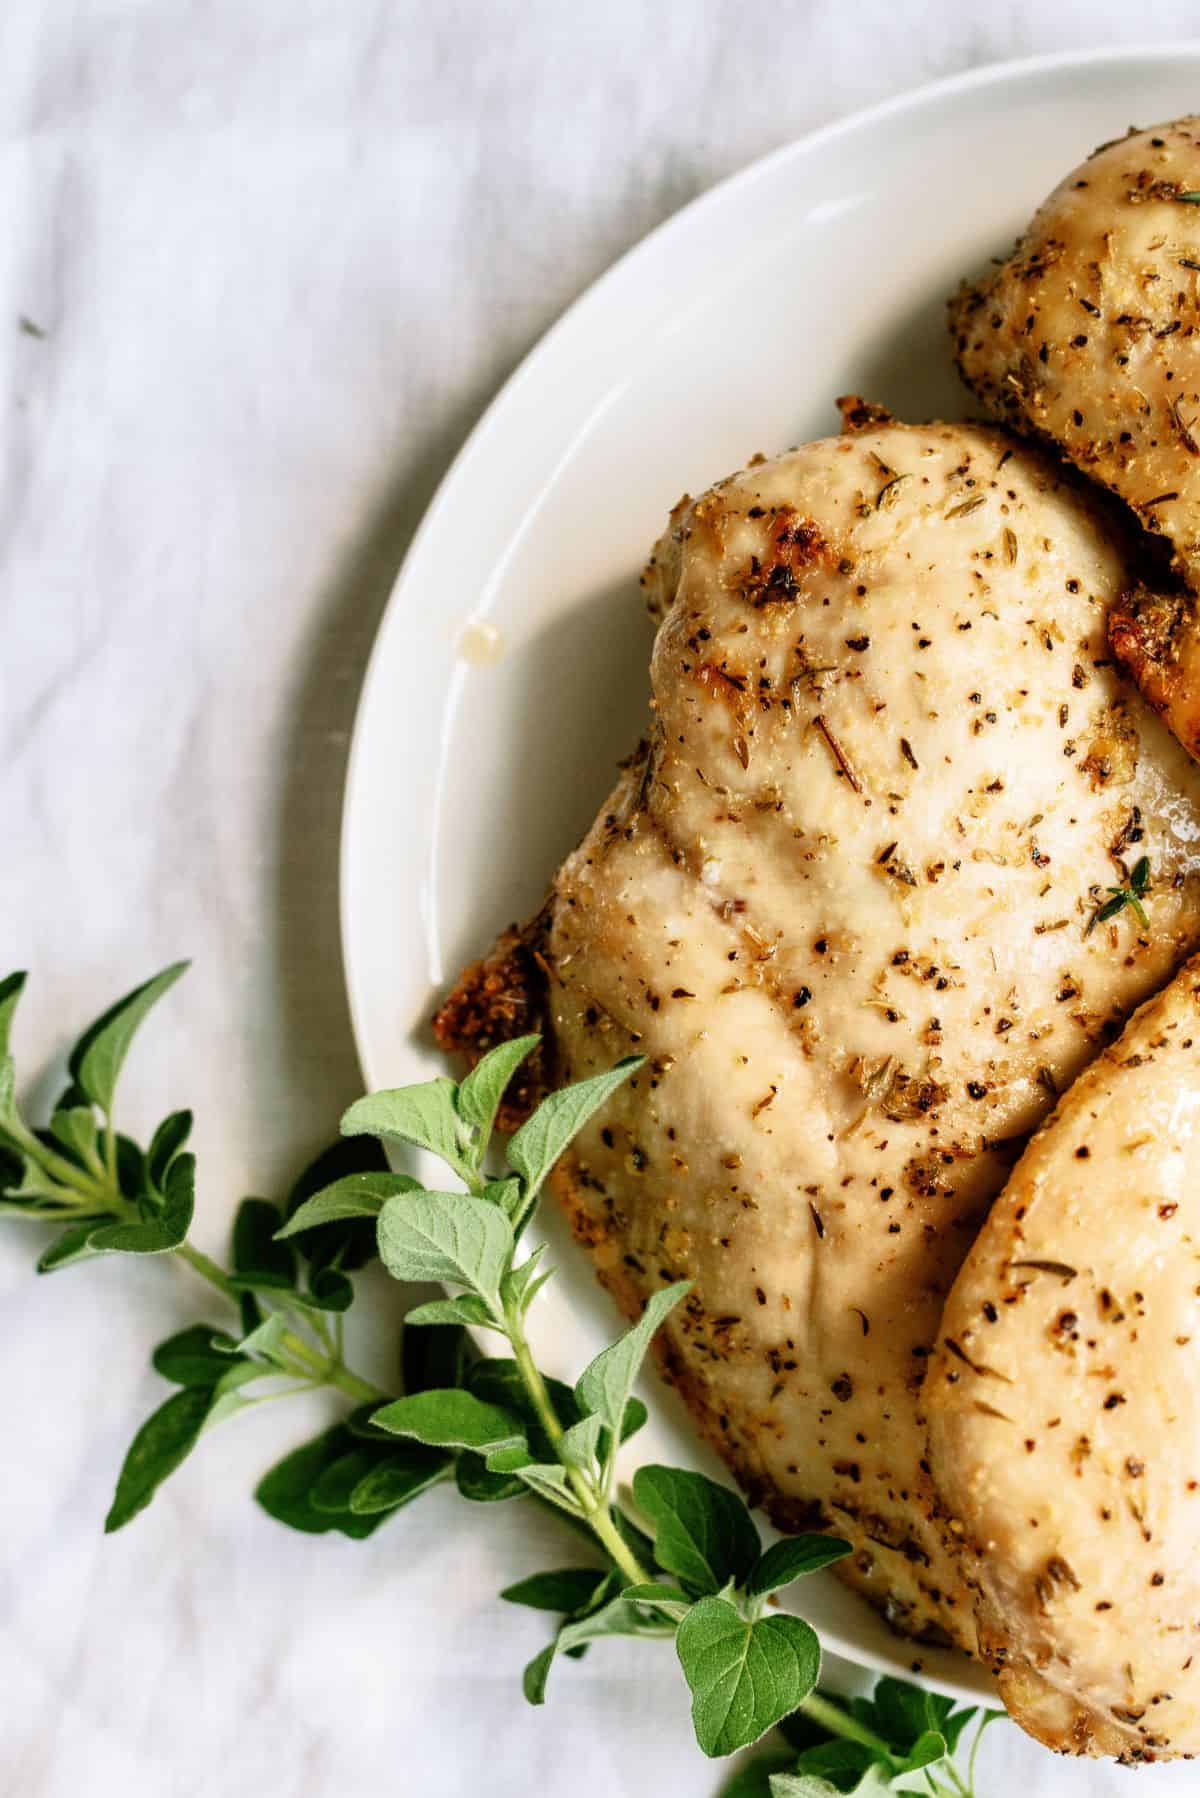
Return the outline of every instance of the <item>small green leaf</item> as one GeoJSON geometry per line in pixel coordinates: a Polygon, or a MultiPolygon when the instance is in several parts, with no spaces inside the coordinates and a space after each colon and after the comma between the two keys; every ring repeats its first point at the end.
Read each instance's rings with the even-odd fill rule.
{"type": "Polygon", "coordinates": [[[448,1477],[453,1470],[453,1459],[450,1455],[411,1442],[394,1445],[385,1459],[377,1461],[351,1493],[350,1510],[357,1515],[368,1516],[397,1509],[448,1477]]]}
{"type": "Polygon", "coordinates": [[[485,1302],[475,1294],[464,1294],[457,1297],[428,1302],[405,1314],[405,1328],[449,1324],[471,1327],[497,1327],[485,1302]]]}
{"type": "Polygon", "coordinates": [[[371,1471],[376,1459],[369,1449],[360,1446],[349,1449],[323,1469],[314,1482],[308,1494],[309,1502],[318,1512],[336,1514],[349,1511],[354,1491],[371,1471]]]}
{"type": "Polygon", "coordinates": [[[158,1346],[152,1353],[152,1366],[163,1377],[182,1387],[213,1387],[228,1370],[230,1355],[236,1354],[238,1346],[235,1340],[209,1324],[199,1323],[176,1333],[158,1346]]]}
{"type": "Polygon", "coordinates": [[[678,1620],[692,1605],[694,1601],[682,1588],[664,1583],[652,1582],[624,1587],[620,1595],[632,1602],[649,1605],[678,1620]]]}
{"type": "Polygon", "coordinates": [[[512,1227],[502,1210],[483,1199],[459,1193],[421,1192],[387,1201],[378,1221],[380,1255],[389,1272],[399,1280],[436,1282],[464,1286],[475,1290],[498,1311],[500,1305],[499,1286],[513,1248],[512,1227]]]}
{"type": "Polygon", "coordinates": [[[348,1174],[301,1203],[275,1235],[277,1241],[286,1239],[321,1225],[353,1218],[377,1218],[388,1198],[422,1190],[419,1182],[412,1177],[383,1170],[348,1174]]]}
{"type": "Polygon", "coordinates": [[[1151,864],[1148,856],[1142,856],[1135,865],[1132,871],[1130,879],[1130,886],[1133,894],[1139,897],[1144,897],[1149,887],[1150,881],[1151,864]]]}
{"type": "Polygon", "coordinates": [[[193,1118],[189,1109],[171,1113],[156,1129],[146,1156],[146,1171],[148,1180],[159,1192],[163,1191],[170,1165],[185,1145],[190,1135],[193,1118]]]}
{"type": "Polygon", "coordinates": [[[488,1472],[483,1457],[464,1451],[457,1458],[455,1465],[455,1478],[460,1496],[471,1501],[487,1503],[505,1502],[529,1496],[530,1490],[515,1474],[500,1474],[488,1472]]]}
{"type": "Polygon", "coordinates": [[[525,1179],[527,1195],[536,1195],[551,1168],[568,1145],[607,1099],[643,1065],[645,1057],[631,1056],[619,1062],[613,1069],[549,1095],[509,1142],[507,1152],[508,1163],[525,1179]]]}
{"type": "Polygon", "coordinates": [[[653,1294],[646,1305],[641,1319],[621,1337],[598,1355],[580,1377],[575,1387],[578,1404],[585,1413],[598,1415],[605,1426],[618,1437],[623,1426],[626,1406],[632,1386],[653,1336],[666,1316],[690,1289],[690,1281],[679,1281],[653,1294]]]}
{"type": "Polygon", "coordinates": [[[540,1610],[569,1615],[587,1606],[606,1577],[603,1572],[592,1568],[567,1568],[532,1575],[502,1590],[499,1596],[508,1602],[540,1610]]]}
{"type": "Polygon", "coordinates": [[[186,1239],[194,1211],[195,1157],[187,1152],[174,1158],[167,1175],[161,1210],[156,1216],[144,1222],[105,1224],[93,1230],[89,1245],[96,1251],[141,1254],[161,1254],[173,1251],[186,1239]]]}
{"type": "Polygon", "coordinates": [[[731,1580],[743,1585],[760,1557],[760,1538],[746,1507],[738,1494],[698,1473],[650,1464],[637,1470],[633,1480],[634,1501],[655,1528],[654,1555],[658,1564],[700,1594],[716,1594],[731,1580]]]}
{"type": "Polygon", "coordinates": [[[789,1771],[792,1764],[791,1757],[781,1750],[773,1753],[764,1753],[740,1769],[721,1789],[719,1798],[772,1798],[770,1781],[773,1774],[789,1771]]]}
{"type": "Polygon", "coordinates": [[[501,1298],[506,1309],[511,1308],[521,1317],[526,1313],[536,1293],[550,1276],[550,1269],[539,1274],[538,1269],[545,1245],[540,1245],[517,1266],[506,1273],[501,1284],[501,1298]]]}
{"type": "Polygon", "coordinates": [[[322,1474],[353,1446],[353,1438],[340,1423],[287,1455],[264,1476],[256,1489],[255,1496],[261,1507],[276,1520],[305,1533],[320,1534],[333,1529],[353,1538],[368,1536],[388,1513],[375,1517],[356,1516],[349,1512],[335,1513],[319,1511],[311,1501],[310,1494],[322,1474]]]}
{"type": "Polygon", "coordinates": [[[761,1596],[782,1588],[843,1558],[851,1552],[851,1544],[838,1538],[813,1534],[806,1534],[781,1540],[768,1548],[747,1581],[747,1591],[752,1596],[761,1596]]]}
{"type": "Polygon", "coordinates": [[[927,1731],[921,1735],[892,1775],[891,1786],[892,1791],[919,1791],[928,1792],[928,1783],[923,1776],[925,1769],[945,1761],[948,1755],[948,1745],[945,1737],[935,1731],[927,1731]]]}
{"type": "Polygon", "coordinates": [[[544,1701],[547,1677],[556,1652],[556,1644],[552,1642],[530,1661],[524,1670],[522,1681],[523,1693],[528,1703],[534,1706],[540,1706],[544,1701]]]}
{"type": "Polygon", "coordinates": [[[460,1173],[464,1171],[464,1158],[459,1119],[455,1104],[456,1087],[453,1081],[443,1076],[425,1083],[378,1092],[360,1099],[347,1110],[341,1121],[341,1133],[347,1136],[363,1134],[400,1140],[417,1147],[427,1149],[460,1173]]]}
{"type": "Polygon", "coordinates": [[[554,1658],[561,1653],[576,1655],[593,1640],[613,1636],[664,1637],[671,1635],[674,1627],[671,1623],[648,1617],[624,1597],[617,1596],[596,1608],[565,1622],[552,1643],[527,1667],[523,1686],[526,1697],[531,1704],[543,1703],[547,1675],[554,1658]]]}
{"type": "Polygon", "coordinates": [[[490,1181],[485,1184],[482,1196],[499,1207],[512,1222],[523,1206],[522,1183],[516,1175],[490,1181]]]}
{"type": "Polygon", "coordinates": [[[69,1226],[44,1252],[36,1264],[36,1271],[42,1275],[90,1258],[101,1251],[91,1248],[91,1235],[99,1226],[100,1220],[93,1219],[69,1226]]]}
{"type": "Polygon", "coordinates": [[[98,1134],[95,1114],[89,1105],[57,1109],[51,1118],[50,1133],[72,1159],[85,1168],[96,1159],[98,1134]]]}
{"type": "Polygon", "coordinates": [[[428,1391],[403,1397],[374,1412],[372,1418],[376,1426],[392,1434],[410,1437],[429,1446],[469,1449],[479,1452],[524,1444],[524,1430],[520,1418],[509,1412],[488,1404],[461,1388],[428,1391]]]}
{"type": "Polygon", "coordinates": [[[517,1469],[502,1469],[511,1472],[537,1495],[558,1507],[578,1514],[580,1509],[578,1500],[570,1484],[566,1470],[557,1462],[529,1463],[517,1469]]]}
{"type": "Polygon", "coordinates": [[[479,1132],[475,1158],[477,1163],[486,1149],[503,1095],[517,1069],[538,1044],[541,1037],[531,1034],[500,1044],[480,1060],[459,1086],[457,1094],[457,1108],[461,1117],[479,1132]]]}
{"type": "Polygon", "coordinates": [[[588,1470],[596,1460],[603,1430],[603,1424],[599,1415],[593,1414],[582,1419],[565,1431],[560,1444],[560,1452],[564,1460],[577,1469],[588,1470]]]}
{"type": "Polygon", "coordinates": [[[521,1444],[505,1446],[489,1451],[485,1457],[485,1466],[490,1473],[503,1474],[518,1473],[523,1469],[533,1464],[533,1458],[526,1443],[522,1440],[521,1444]]]}
{"type": "Polygon", "coordinates": [[[296,1279],[296,1259],[291,1245],[276,1240],[281,1230],[282,1216],[279,1208],[268,1200],[252,1197],[243,1200],[236,1214],[233,1233],[232,1254],[234,1268],[238,1281],[259,1289],[276,1290],[292,1290],[296,1279]]]}
{"type": "Polygon", "coordinates": [[[284,1338],[288,1333],[289,1323],[286,1314],[280,1310],[264,1316],[255,1326],[235,1347],[235,1351],[244,1357],[251,1357],[277,1365],[284,1338]]]}
{"type": "MultiPolygon", "coordinates": [[[[406,1327],[402,1339],[402,1389],[408,1394],[463,1385],[467,1361],[467,1339],[461,1325],[447,1322],[421,1327],[411,1336],[406,1327]]],[[[495,1401],[503,1407],[506,1401],[501,1398],[495,1401]]]]}
{"type": "Polygon", "coordinates": [[[697,1740],[705,1755],[726,1755],[751,1744],[806,1698],[816,1684],[821,1654],[815,1633],[803,1620],[783,1613],[748,1623],[728,1600],[713,1596],[699,1600],[677,1626],[676,1650],[693,1696],[692,1717],[697,1740]]]}
{"type": "Polygon", "coordinates": [[[17,971],[0,980],[0,1057],[8,1056],[10,1050],[10,1040],[13,1015],[22,993],[27,979],[26,971],[17,971]]]}
{"type": "Polygon", "coordinates": [[[132,991],[110,1008],[86,1030],[71,1052],[68,1065],[71,1077],[90,1101],[106,1115],[111,1115],[116,1083],[134,1035],[152,1007],[185,972],[189,964],[185,961],[174,964],[132,991]]]}
{"type": "Polygon", "coordinates": [[[170,1397],[139,1429],[123,1463],[112,1504],[105,1521],[105,1533],[112,1533],[123,1526],[148,1505],[159,1485],[179,1466],[196,1443],[207,1419],[214,1399],[211,1390],[187,1386],[170,1397]]]}

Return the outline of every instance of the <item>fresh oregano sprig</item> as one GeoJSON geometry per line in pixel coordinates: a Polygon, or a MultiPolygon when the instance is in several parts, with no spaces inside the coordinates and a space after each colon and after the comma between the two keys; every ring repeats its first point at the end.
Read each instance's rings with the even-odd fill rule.
{"type": "Polygon", "coordinates": [[[1090,919],[1084,934],[1089,937],[1097,924],[1110,920],[1127,907],[1131,909],[1143,928],[1149,928],[1149,921],[1143,902],[1149,891],[1151,875],[1151,864],[1148,856],[1142,855],[1134,865],[1126,885],[1108,887],[1109,898],[1097,906],[1090,919]]]}
{"type": "Polygon", "coordinates": [[[879,1678],[870,1697],[837,1702],[837,1733],[831,1733],[812,1713],[785,1718],[769,1748],[744,1767],[723,1790],[720,1798],[832,1798],[836,1794],[858,1794],[860,1798],[879,1798],[884,1793],[917,1792],[932,1798],[974,1798],[976,1761],[984,1729],[1003,1712],[956,1706],[952,1700],[892,1677],[879,1678]],[[976,1724],[964,1766],[955,1758],[971,1723],[976,1724]]]}
{"type": "Polygon", "coordinates": [[[17,1104],[9,1034],[24,975],[0,981],[0,1210],[61,1229],[37,1265],[43,1273],[107,1253],[155,1254],[184,1261],[231,1307],[235,1324],[192,1323],[155,1349],[153,1367],[177,1389],[138,1430],[121,1470],[106,1529],[128,1523],[215,1423],[267,1400],[326,1386],[354,1408],[265,1474],[255,1493],[264,1510],[295,1529],[363,1537],[430,1487],[452,1479],[465,1499],[490,1503],[525,1498],[569,1520],[602,1556],[602,1567],[564,1567],[517,1582],[500,1596],[557,1615],[555,1635],[524,1671],[525,1696],[540,1705],[553,1662],[610,1635],[672,1638],[691,1693],[695,1734],[707,1755],[732,1754],[778,1724],[808,1733],[797,1757],[756,1763],[740,1780],[764,1773],[771,1798],[849,1790],[904,1790],[917,1772],[935,1792],[931,1770],[945,1762],[954,1792],[966,1792],[949,1759],[967,1715],[918,1689],[883,1681],[873,1701],[841,1704],[818,1691],[820,1645],[807,1621],[770,1607],[776,1592],[848,1553],[847,1543],[820,1534],[784,1539],[767,1548],[737,1493],[693,1471],[644,1465],[632,1477],[632,1509],[616,1485],[618,1451],[648,1415],[632,1389],[656,1329],[689,1289],[681,1280],[653,1294],[641,1318],[567,1386],[538,1369],[524,1321],[547,1278],[540,1247],[524,1254],[521,1240],[553,1165],[587,1121],[642,1064],[637,1058],[549,1096],[506,1145],[504,1169],[495,1169],[493,1133],[506,1086],[539,1039],[530,1035],[491,1051],[460,1084],[444,1078],[363,1098],[342,1118],[342,1139],[304,1173],[284,1205],[246,1198],[235,1215],[230,1266],[222,1267],[189,1241],[195,1186],[189,1113],[172,1113],[142,1150],[113,1121],[116,1083],[137,1027],[184,970],[178,963],[128,995],[87,1030],[69,1057],[70,1082],[45,1129],[31,1129],[17,1104]],[[346,1365],[342,1320],[355,1295],[352,1275],[377,1253],[396,1279],[440,1282],[448,1294],[411,1312],[402,1348],[403,1392],[389,1394],[346,1365]],[[461,1190],[434,1189],[388,1167],[379,1139],[431,1152],[461,1184],[461,1190]],[[493,1336],[509,1353],[481,1356],[473,1333],[493,1336]],[[901,1723],[893,1688],[915,1708],[901,1723]]]}

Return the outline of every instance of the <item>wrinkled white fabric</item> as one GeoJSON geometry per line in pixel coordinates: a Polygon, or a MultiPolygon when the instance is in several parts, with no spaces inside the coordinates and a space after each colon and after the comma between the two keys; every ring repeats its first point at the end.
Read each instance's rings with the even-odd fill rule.
{"type": "MultiPolygon", "coordinates": [[[[0,28],[0,734],[0,937],[5,962],[32,970],[17,1039],[25,1079],[45,1099],[71,1029],[140,976],[185,953],[195,967],[152,1025],[126,1081],[131,1123],[150,1125],[173,1104],[195,1106],[201,1177],[199,1240],[217,1247],[240,1193],[278,1190],[358,1089],[336,941],[337,828],[349,730],[364,659],[399,558],[448,460],[499,383],[569,300],[650,227],[729,170],[861,104],[985,60],[1094,43],[1180,38],[1195,18],[1186,4],[1065,3],[785,5],[619,0],[588,9],[556,0],[253,0],[9,0],[0,28]]],[[[140,1520],[108,1541],[99,1529],[131,1429],[164,1391],[146,1363],[150,1345],[187,1321],[221,1315],[180,1269],[103,1264],[34,1281],[32,1240],[7,1220],[0,1229],[4,1466],[0,1489],[0,1786],[25,1798],[376,1798],[581,1792],[604,1798],[700,1798],[722,1782],[692,1747],[679,1673],[659,1644],[621,1644],[555,1670],[545,1711],[519,1700],[519,1665],[543,1642],[544,1620],[493,1599],[503,1582],[572,1554],[530,1514],[470,1510],[438,1492],[362,1545],[285,1533],[251,1504],[256,1475],[324,1415],[319,1403],[257,1412],[215,1434],[140,1520]]],[[[981,1793],[1126,1795],[1134,1775],[1056,1762],[1007,1728],[984,1749],[981,1793]]],[[[375,1339],[361,1348],[383,1371],[393,1353],[381,1282],[375,1339]]],[[[1194,1790],[1185,1767],[1138,1778],[1138,1794],[1194,1790]]]]}

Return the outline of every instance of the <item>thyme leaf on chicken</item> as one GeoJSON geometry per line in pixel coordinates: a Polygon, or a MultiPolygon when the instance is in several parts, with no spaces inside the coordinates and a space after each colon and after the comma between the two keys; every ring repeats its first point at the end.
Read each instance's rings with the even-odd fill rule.
{"type": "Polygon", "coordinates": [[[1128,906],[1144,929],[1149,927],[1149,921],[1143,902],[1149,890],[1151,875],[1151,864],[1148,856],[1142,856],[1134,865],[1127,884],[1107,888],[1110,897],[1093,912],[1084,935],[1089,937],[1096,925],[1117,916],[1128,906]]]}

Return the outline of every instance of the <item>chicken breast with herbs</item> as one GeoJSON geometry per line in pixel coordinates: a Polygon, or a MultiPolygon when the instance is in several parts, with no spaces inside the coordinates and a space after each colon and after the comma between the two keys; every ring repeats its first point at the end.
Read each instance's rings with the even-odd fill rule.
{"type": "Polygon", "coordinates": [[[1112,613],[1113,651],[1192,754],[1200,754],[1200,632],[1194,595],[1200,588],[1200,117],[1129,134],[1103,147],[1064,180],[1041,207],[1007,261],[978,284],[965,286],[950,305],[959,369],[992,414],[1054,443],[1073,464],[1127,502],[1143,526],[1167,540],[1182,587],[1176,592],[1133,586],[1112,613]]]}
{"type": "Polygon", "coordinates": [[[946,1292],[1020,1149],[1063,1089],[1199,938],[1200,771],[1114,672],[1105,641],[1106,612],[1129,578],[1121,544],[1075,478],[995,428],[885,425],[861,405],[850,416],[867,427],[755,465],[676,510],[645,577],[654,617],[653,726],[582,846],[563,864],[540,919],[467,972],[437,1021],[443,1044],[478,1051],[540,1019],[548,1037],[542,1075],[551,1085],[583,1077],[636,1050],[647,1064],[587,1128],[557,1172],[557,1190],[605,1282],[629,1314],[666,1281],[696,1282],[659,1337],[664,1361],[712,1442],[780,1527],[829,1526],[854,1544],[842,1571],[904,1631],[974,1643],[974,1610],[936,1523],[924,1460],[923,1378],[946,1292]],[[1152,858],[1149,931],[1127,913],[1088,931],[1098,905],[1142,854],[1152,858]]]}
{"type": "Polygon", "coordinates": [[[991,1214],[951,1292],[927,1386],[933,1472],[976,1609],[982,1647],[998,1673],[1005,1701],[1018,1720],[1054,1749],[1143,1757],[1200,1752],[1200,1103],[1200,961],[1194,961],[1132,1019],[1121,1038],[1075,1082],[1051,1121],[1030,1145],[991,1214]]]}

